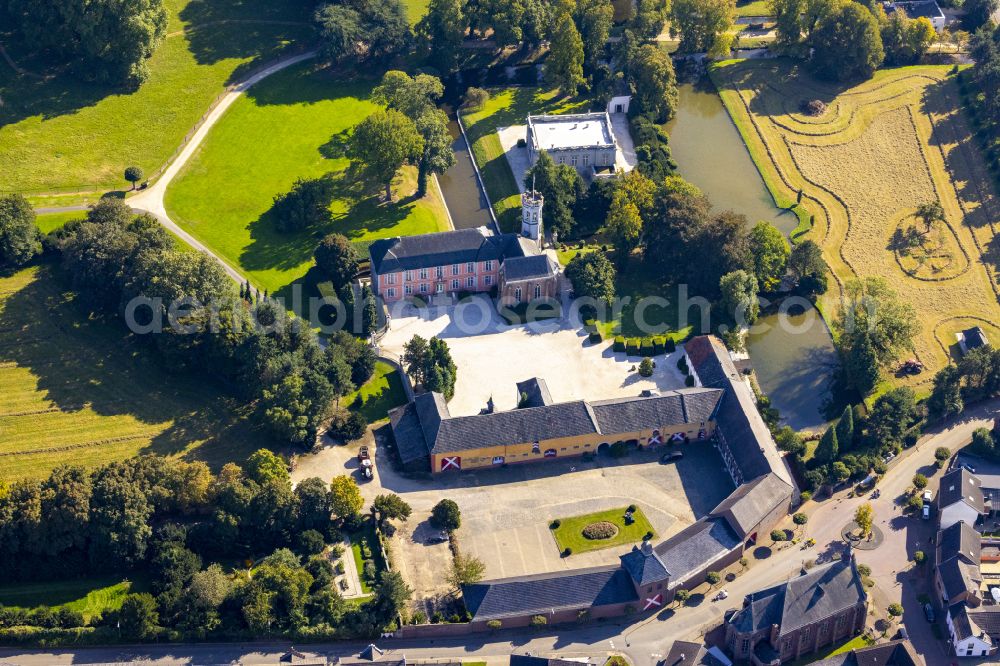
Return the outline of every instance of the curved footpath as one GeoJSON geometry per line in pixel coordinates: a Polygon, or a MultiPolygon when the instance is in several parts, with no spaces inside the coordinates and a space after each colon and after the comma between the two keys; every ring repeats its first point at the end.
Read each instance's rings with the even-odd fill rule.
{"type": "MultiPolygon", "coordinates": [[[[217,261],[234,281],[242,284],[248,279],[236,269],[170,219],[164,207],[164,196],[168,186],[196,151],[211,129],[219,120],[230,106],[249,88],[260,81],[277,72],[316,56],[319,51],[314,50],[280,60],[236,85],[223,97],[173,161],[158,179],[147,189],[126,200],[133,210],[150,213],[156,217],[162,225],[192,247],[210,256],[217,261]]],[[[37,213],[69,212],[87,210],[87,206],[44,207],[35,209],[37,213]]]]}

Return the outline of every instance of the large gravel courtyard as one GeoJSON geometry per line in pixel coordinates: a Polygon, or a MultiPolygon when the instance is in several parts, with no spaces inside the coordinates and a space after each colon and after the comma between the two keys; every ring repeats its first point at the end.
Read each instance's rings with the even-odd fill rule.
{"type": "Polygon", "coordinates": [[[380,343],[381,349],[401,357],[404,344],[417,334],[425,338],[436,336],[447,341],[458,370],[455,396],[448,406],[452,416],[478,414],[492,397],[498,410],[514,409],[517,402],[516,383],[536,376],[545,379],[554,401],[560,402],[585,398],[593,400],[639,395],[643,390],[670,390],[684,387],[684,378],[675,367],[681,351],[658,359],[654,374],[648,378],[639,377],[637,369],[639,359],[626,357],[624,353],[613,353],[610,340],[593,346],[579,327],[573,327],[568,319],[515,326],[510,326],[501,320],[488,298],[476,298],[470,303],[419,310],[408,308],[401,316],[394,314],[388,331],[380,343]]]}

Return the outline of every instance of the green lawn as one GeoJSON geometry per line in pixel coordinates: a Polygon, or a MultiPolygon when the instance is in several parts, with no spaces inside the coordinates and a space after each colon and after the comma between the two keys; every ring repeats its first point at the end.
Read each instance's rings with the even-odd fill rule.
{"type": "Polygon", "coordinates": [[[875,643],[865,635],[860,635],[825,647],[814,653],[795,661],[789,663],[789,666],[802,666],[827,659],[840,654],[848,652],[852,650],[868,647],[875,643]]]}
{"type": "Polygon", "coordinates": [[[0,481],[43,477],[61,463],[90,467],[144,453],[202,459],[218,468],[227,461],[243,462],[253,450],[275,444],[252,418],[252,408],[228,397],[221,389],[203,378],[167,370],[116,322],[106,323],[88,318],[61,286],[63,279],[51,265],[43,264],[0,278],[0,395],[0,481]]]}
{"type": "Polygon", "coordinates": [[[150,588],[146,579],[135,580],[113,576],[105,577],[40,583],[16,584],[0,586],[0,605],[30,609],[38,606],[63,607],[80,612],[87,618],[120,608],[125,596],[130,593],[146,591],[150,588]]]}
{"type": "Polygon", "coordinates": [[[505,156],[496,131],[497,127],[525,124],[527,115],[544,113],[553,114],[587,111],[589,100],[559,97],[557,92],[527,87],[490,89],[490,98],[482,109],[472,112],[463,112],[462,119],[471,144],[474,157],[483,177],[486,188],[495,210],[501,227],[504,231],[514,231],[518,228],[520,216],[520,203],[518,187],[505,156]]]}
{"type": "Polygon", "coordinates": [[[371,82],[344,82],[306,62],[279,73],[259,83],[232,105],[166,192],[165,204],[173,220],[234,265],[242,268],[259,287],[275,293],[306,276],[312,266],[312,253],[320,237],[335,230],[357,241],[446,230],[448,218],[437,188],[430,187],[426,197],[414,201],[415,169],[405,168],[395,185],[396,201],[388,205],[380,201],[381,190],[361,181],[344,155],[344,140],[355,125],[377,108],[368,98],[371,82]],[[275,196],[289,191],[297,178],[314,178],[330,172],[335,175],[337,191],[328,224],[288,235],[278,232],[269,213],[275,196]]]}
{"type": "Polygon", "coordinates": [[[416,25],[427,12],[429,4],[429,0],[403,0],[403,3],[406,9],[408,18],[411,25],[416,25]]]}
{"type": "Polygon", "coordinates": [[[46,234],[63,226],[69,221],[86,218],[86,211],[74,211],[68,212],[41,214],[36,216],[36,223],[40,231],[46,234]]]}
{"type": "Polygon", "coordinates": [[[568,547],[575,554],[641,541],[646,534],[653,531],[651,525],[639,508],[633,515],[634,521],[626,527],[623,517],[627,507],[623,507],[567,518],[561,518],[559,527],[552,532],[561,553],[568,547]],[[590,540],[583,536],[582,530],[588,525],[599,521],[607,521],[615,524],[620,529],[614,537],[603,540],[590,540]]]}
{"type": "Polygon", "coordinates": [[[750,0],[745,2],[738,2],[736,8],[736,16],[772,16],[769,0],[750,0]]]}
{"type": "MultiPolygon", "coordinates": [[[[262,62],[273,60],[293,42],[313,39],[310,26],[272,23],[276,21],[308,20],[308,15],[295,3],[273,3],[266,0],[245,0],[238,2],[166,0],[171,16],[167,37],[150,61],[150,78],[135,92],[86,83],[78,75],[56,75],[42,79],[17,75],[4,62],[0,69],[0,172],[0,191],[113,190],[128,187],[121,174],[125,166],[136,163],[149,175],[169,158],[228,82],[237,79],[262,62]]],[[[13,57],[27,70],[46,75],[54,74],[43,62],[32,62],[17,45],[5,44],[13,57]]]]}
{"type": "Polygon", "coordinates": [[[406,393],[398,370],[389,364],[379,361],[376,365],[374,374],[368,381],[355,392],[345,398],[345,402],[349,405],[350,409],[360,412],[370,424],[386,418],[389,410],[406,403],[406,393]]]}

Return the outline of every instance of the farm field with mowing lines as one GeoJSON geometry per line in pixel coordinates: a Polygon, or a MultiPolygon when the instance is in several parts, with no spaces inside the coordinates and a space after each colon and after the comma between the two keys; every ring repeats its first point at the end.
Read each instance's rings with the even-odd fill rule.
{"type": "Polygon", "coordinates": [[[754,160],[776,198],[793,201],[801,188],[804,208],[814,216],[814,226],[803,236],[819,242],[835,279],[825,300],[825,312],[834,313],[840,285],[856,276],[881,276],[916,309],[922,330],[915,340],[915,354],[929,370],[914,378],[896,380],[928,391],[933,373],[957,354],[955,332],[979,324],[995,344],[1000,343],[1000,320],[994,239],[1000,208],[989,174],[962,112],[955,83],[946,66],[919,66],[878,71],[872,80],[853,86],[817,82],[789,61],[724,61],[711,70],[715,83],[754,160]],[[940,200],[946,217],[911,246],[900,248],[900,232],[924,226],[914,217],[918,204],[940,200]],[[817,117],[801,113],[800,104],[819,99],[827,108],[817,117]]]}
{"type": "Polygon", "coordinates": [[[61,463],[90,467],[144,453],[200,459],[217,468],[228,461],[242,462],[253,451],[273,443],[251,423],[248,407],[223,395],[219,389],[197,377],[166,372],[117,321],[106,323],[86,318],[71,296],[60,288],[55,267],[41,264],[0,279],[0,417],[0,481],[43,477],[61,463]]]}
{"type": "MultiPolygon", "coordinates": [[[[286,3],[273,3],[263,0],[228,3],[199,0],[166,0],[169,17],[167,35],[149,62],[150,77],[135,91],[84,82],[77,76],[51,71],[46,62],[36,62],[15,45],[5,44],[12,58],[33,76],[16,74],[6,63],[0,62],[0,144],[0,191],[42,192],[61,189],[76,192],[128,189],[121,173],[131,163],[141,166],[148,177],[166,161],[228,83],[244,78],[250,71],[279,57],[293,42],[308,42],[312,37],[309,14],[286,3]]],[[[34,205],[60,205],[94,201],[94,195],[68,194],[51,201],[33,197],[34,205]]]]}
{"type": "Polygon", "coordinates": [[[165,204],[171,218],[233,265],[242,268],[254,283],[275,293],[304,277],[313,266],[313,252],[322,235],[338,231],[354,242],[447,230],[447,213],[438,187],[430,180],[427,195],[415,200],[416,168],[404,167],[394,183],[395,199],[391,204],[380,201],[383,188],[362,182],[344,153],[344,142],[353,127],[378,108],[368,98],[373,82],[339,82],[328,72],[306,63],[288,68],[258,83],[233,103],[166,191],[165,204]],[[330,219],[322,225],[292,233],[278,232],[271,212],[274,196],[288,192],[297,178],[316,178],[332,172],[335,190],[330,219]]]}

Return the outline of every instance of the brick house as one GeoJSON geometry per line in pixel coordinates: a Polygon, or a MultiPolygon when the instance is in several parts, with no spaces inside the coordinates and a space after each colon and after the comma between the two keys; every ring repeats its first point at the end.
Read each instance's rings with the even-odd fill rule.
{"type": "Polygon", "coordinates": [[[814,569],[785,583],[747,595],[743,608],[726,623],[726,644],[737,661],[748,661],[756,666],[773,666],[802,657],[836,641],[858,634],[864,629],[869,601],[853,556],[814,569]]]}

